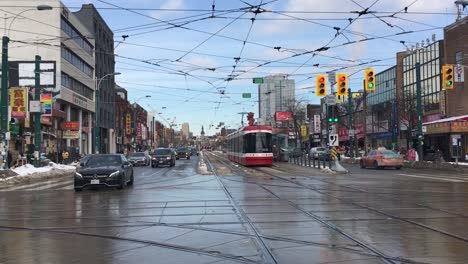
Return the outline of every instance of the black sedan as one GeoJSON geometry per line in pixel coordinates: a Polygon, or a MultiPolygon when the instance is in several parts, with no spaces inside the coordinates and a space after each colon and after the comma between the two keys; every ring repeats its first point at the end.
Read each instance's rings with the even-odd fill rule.
{"type": "Polygon", "coordinates": [[[74,177],[74,187],[75,191],[81,191],[83,188],[104,186],[107,187],[115,187],[122,190],[127,185],[132,185],[134,180],[133,167],[123,154],[94,154],[86,156],[82,161],[74,177]]]}
{"type": "Polygon", "coordinates": [[[134,152],[136,153],[132,153],[129,157],[129,160],[132,164],[134,166],[142,165],[143,166],[148,166],[150,163],[150,159],[146,153],[142,152],[134,152]]]}
{"type": "Polygon", "coordinates": [[[191,154],[188,148],[179,148],[175,151],[177,152],[176,159],[184,158],[189,159],[190,159],[191,154]]]}
{"type": "Polygon", "coordinates": [[[151,165],[153,168],[162,165],[168,165],[171,167],[175,166],[176,158],[176,153],[173,149],[167,148],[157,148],[153,154],[152,156],[151,165]]]}

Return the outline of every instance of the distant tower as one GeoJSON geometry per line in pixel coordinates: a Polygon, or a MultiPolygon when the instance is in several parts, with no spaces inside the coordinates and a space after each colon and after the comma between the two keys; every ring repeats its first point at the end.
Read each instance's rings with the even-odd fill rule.
{"type": "Polygon", "coordinates": [[[205,136],[204,128],[202,125],[202,129],[200,135],[201,133],[201,140],[202,146],[204,144],[205,136]]]}

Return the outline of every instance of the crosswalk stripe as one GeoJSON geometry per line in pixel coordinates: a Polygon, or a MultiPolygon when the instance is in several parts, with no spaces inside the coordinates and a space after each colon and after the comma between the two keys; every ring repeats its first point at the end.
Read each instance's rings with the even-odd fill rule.
{"type": "Polygon", "coordinates": [[[26,190],[37,190],[52,189],[52,188],[64,185],[69,185],[72,181],[68,180],[70,181],[65,181],[52,184],[46,184],[42,186],[38,187],[35,187],[29,188],[26,190]]]}
{"type": "Polygon", "coordinates": [[[0,191],[13,191],[18,190],[25,189],[33,187],[39,186],[50,183],[62,182],[65,180],[62,178],[60,178],[58,179],[45,182],[40,182],[24,185],[17,186],[3,189],[0,189],[0,191]]]}

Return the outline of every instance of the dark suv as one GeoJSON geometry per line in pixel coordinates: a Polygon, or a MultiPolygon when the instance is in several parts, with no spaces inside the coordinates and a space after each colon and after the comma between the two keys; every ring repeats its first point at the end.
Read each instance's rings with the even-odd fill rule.
{"type": "Polygon", "coordinates": [[[183,158],[190,159],[190,156],[191,154],[188,148],[179,148],[176,150],[177,154],[176,158],[178,159],[183,158]]]}
{"type": "Polygon", "coordinates": [[[168,165],[171,167],[175,166],[176,158],[176,154],[174,150],[169,148],[157,148],[154,152],[151,158],[151,167],[157,167],[161,165],[168,165]]]}

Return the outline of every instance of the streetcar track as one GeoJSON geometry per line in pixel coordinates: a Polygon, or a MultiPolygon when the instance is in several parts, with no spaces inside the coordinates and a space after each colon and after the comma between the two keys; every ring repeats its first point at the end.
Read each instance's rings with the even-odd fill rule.
{"type": "Polygon", "coordinates": [[[220,186],[224,191],[226,195],[236,209],[237,214],[250,228],[254,232],[255,236],[255,241],[258,247],[261,252],[264,259],[268,263],[278,263],[278,261],[275,257],[258,231],[254,225],[248,217],[245,212],[237,203],[225,185],[219,177],[214,166],[213,166],[207,157],[206,162],[211,169],[215,178],[216,178],[220,186]]]}
{"type": "MultiPolygon", "coordinates": [[[[407,263],[419,263],[417,262],[397,257],[392,257],[388,256],[374,248],[348,234],[333,224],[329,222],[331,220],[326,220],[304,209],[300,205],[289,200],[281,197],[277,195],[272,191],[265,187],[263,183],[253,183],[267,191],[278,199],[288,202],[292,206],[297,209],[301,211],[305,214],[318,221],[326,225],[333,230],[334,230],[354,241],[364,248],[369,250],[377,255],[384,261],[390,263],[397,263],[393,261],[401,261],[407,263]]],[[[288,179],[284,179],[284,177],[271,174],[257,169],[252,169],[274,178],[294,184],[298,185],[304,189],[308,189],[344,202],[350,204],[379,213],[392,218],[397,219],[408,222],[415,225],[419,225],[427,228],[433,231],[441,233],[446,235],[450,235],[450,233],[447,234],[444,232],[436,229],[434,230],[430,227],[420,224],[416,222],[395,216],[382,212],[377,211],[370,207],[361,206],[351,201],[348,201],[342,198],[334,196],[330,194],[318,191],[304,184],[299,183],[288,179]]],[[[240,171],[242,176],[247,176],[246,172],[239,168],[232,166],[226,162],[231,162],[222,157],[222,158],[217,155],[211,155],[218,159],[218,161],[231,168],[235,170],[240,171]]],[[[465,241],[465,239],[457,236],[457,238],[461,239],[465,241]]],[[[346,221],[351,220],[356,221],[355,219],[350,219],[346,221]]],[[[324,181],[324,183],[331,184],[328,182],[324,181]]],[[[336,185],[340,187],[340,185],[336,185]]]]}

